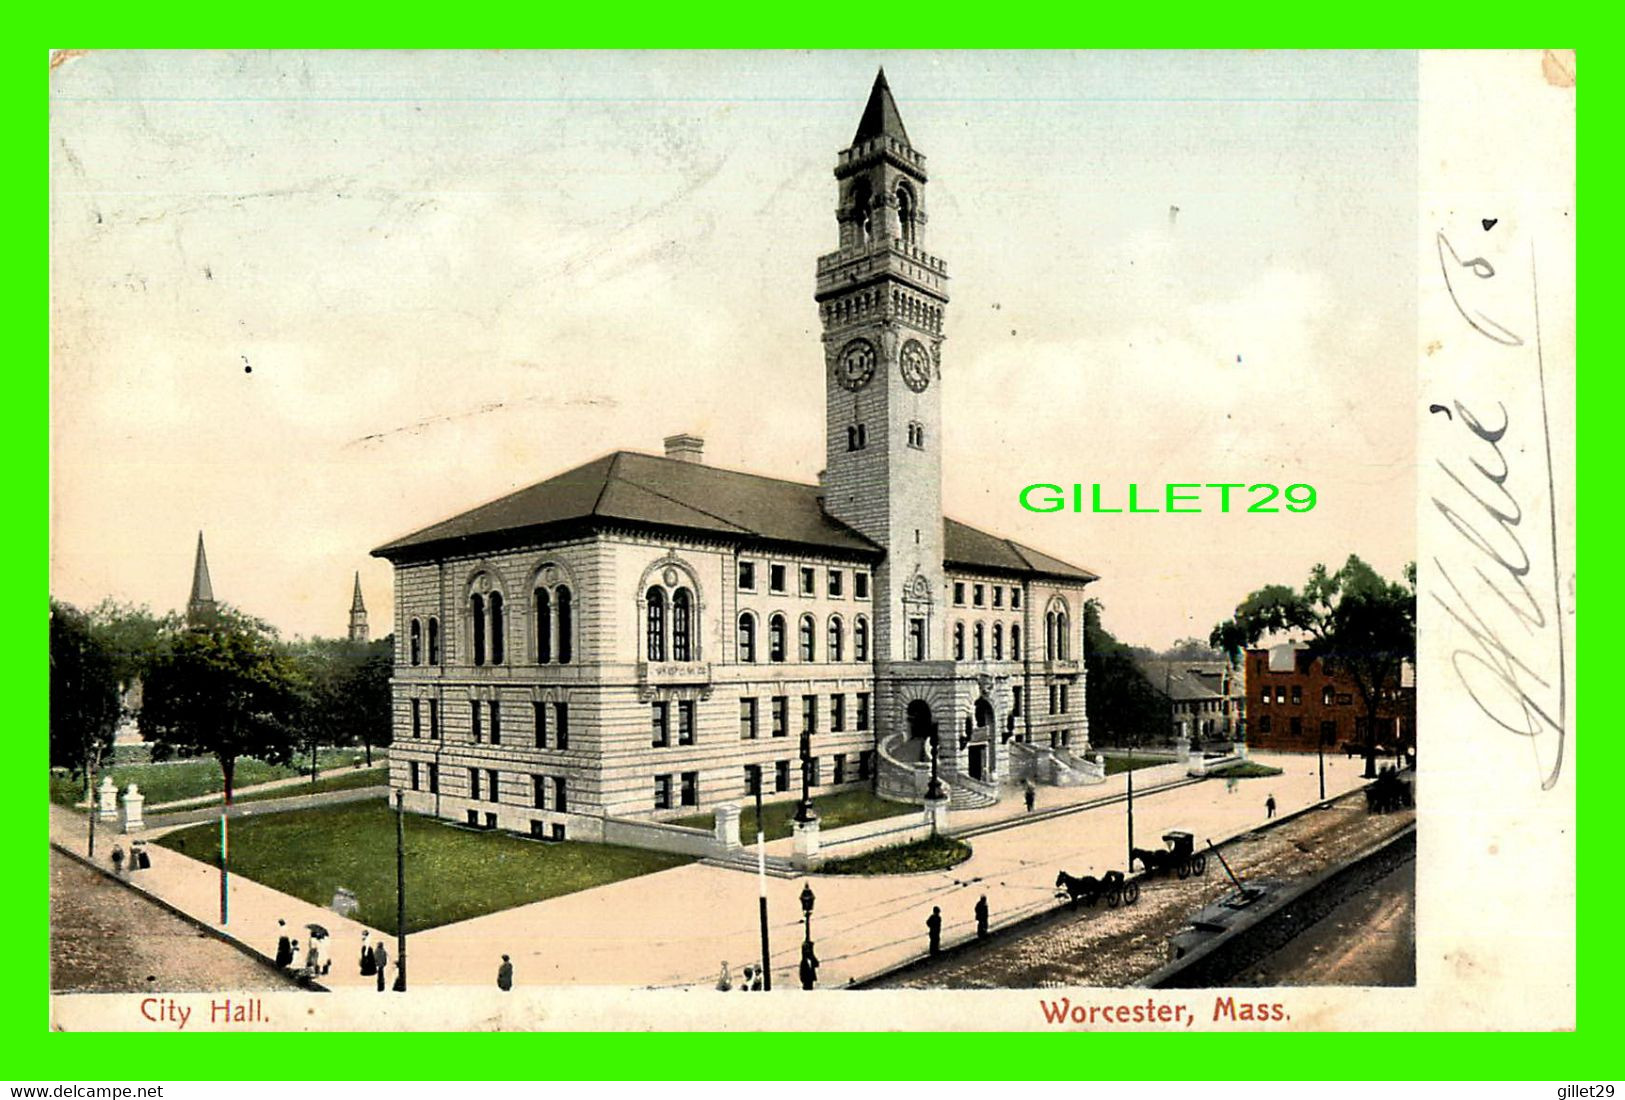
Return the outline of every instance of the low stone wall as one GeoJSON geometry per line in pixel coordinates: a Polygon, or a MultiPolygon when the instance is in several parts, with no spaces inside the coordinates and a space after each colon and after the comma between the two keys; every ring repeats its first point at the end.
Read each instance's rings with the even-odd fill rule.
{"type": "MultiPolygon", "coordinates": [[[[250,817],[374,799],[386,798],[390,790],[384,786],[376,786],[238,803],[232,806],[230,816],[233,820],[250,817]]],[[[219,819],[222,807],[218,802],[212,805],[172,813],[148,814],[145,819],[146,831],[171,828],[219,819]]]]}
{"type": "Polygon", "coordinates": [[[603,819],[602,841],[607,843],[703,858],[724,855],[730,849],[716,839],[714,832],[690,827],[634,819],[610,817],[603,819]]]}
{"type": "Polygon", "coordinates": [[[932,835],[932,827],[923,810],[917,815],[903,815],[847,826],[820,835],[818,853],[812,869],[829,860],[853,857],[871,851],[925,840],[932,835]]]}

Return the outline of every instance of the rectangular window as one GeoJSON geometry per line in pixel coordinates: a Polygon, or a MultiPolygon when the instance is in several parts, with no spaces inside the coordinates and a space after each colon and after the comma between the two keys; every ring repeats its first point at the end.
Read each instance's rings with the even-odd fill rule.
{"type": "Polygon", "coordinates": [[[479,769],[475,768],[469,768],[469,778],[470,798],[477,800],[481,798],[481,773],[479,769]]]}
{"type": "Polygon", "coordinates": [[[953,583],[953,603],[957,606],[963,606],[965,602],[965,583],[957,581],[953,583]]]}
{"type": "Polygon", "coordinates": [[[754,562],[741,560],[738,564],[738,588],[742,590],[751,591],[755,590],[755,567],[754,562]]]}
{"type": "Polygon", "coordinates": [[[802,595],[810,596],[815,594],[815,570],[811,567],[801,567],[800,572],[800,591],[802,595]]]}
{"type": "Polygon", "coordinates": [[[802,722],[803,730],[810,734],[816,733],[817,721],[817,695],[803,695],[802,700],[802,722]]]}
{"type": "Polygon", "coordinates": [[[1059,687],[1059,712],[1063,714],[1068,713],[1068,701],[1069,689],[1067,684],[1061,684],[1059,687]]]}
{"type": "Polygon", "coordinates": [[[534,839],[546,839],[546,826],[545,822],[534,819],[530,821],[529,830],[529,835],[534,839]]]}
{"type": "Polygon", "coordinates": [[[782,593],[786,591],[786,566],[773,563],[770,567],[770,590],[775,593],[782,593]]]}
{"type": "Polygon", "coordinates": [[[412,698],[410,702],[412,738],[421,738],[421,710],[420,705],[421,701],[417,698],[412,698]]]}
{"type": "Polygon", "coordinates": [[[831,717],[830,728],[832,732],[844,732],[846,727],[846,706],[844,694],[836,694],[831,696],[831,717]]]}
{"type": "Polygon", "coordinates": [[[781,793],[790,790],[790,761],[786,759],[775,762],[775,792],[781,793]]]}
{"type": "Polygon", "coordinates": [[[678,744],[683,745],[691,745],[695,744],[696,706],[694,700],[679,700],[678,705],[678,744]]]}
{"type": "Polygon", "coordinates": [[[690,807],[699,805],[699,773],[695,771],[681,773],[681,786],[680,791],[681,805],[690,807]]]}
{"type": "Polygon", "coordinates": [[[1261,689],[1260,698],[1260,705],[1269,705],[1271,698],[1271,691],[1267,686],[1261,689]]]}
{"type": "Polygon", "coordinates": [[[532,775],[533,805],[535,809],[546,809],[546,793],[548,784],[546,777],[538,775],[532,775]]]}
{"type": "Polygon", "coordinates": [[[1049,684],[1049,713],[1052,715],[1058,713],[1058,698],[1057,685],[1049,684]]]}
{"type": "Polygon", "coordinates": [[[1022,601],[1022,594],[1020,589],[1012,587],[1010,595],[1010,605],[1013,610],[1020,610],[1022,601]]]}
{"type": "Polygon", "coordinates": [[[567,702],[559,702],[554,704],[554,731],[557,749],[564,750],[569,747],[569,711],[567,702]]]}
{"type": "Polygon", "coordinates": [[[470,809],[466,811],[466,820],[468,825],[477,828],[479,825],[479,815],[477,810],[470,809]]]}
{"type": "Polygon", "coordinates": [[[926,659],[925,620],[921,618],[910,618],[909,623],[909,637],[910,659],[917,661],[922,661],[926,659]]]}
{"type": "Polygon", "coordinates": [[[1284,704],[1286,701],[1286,688],[1283,686],[1277,686],[1275,689],[1275,702],[1278,704],[1284,704]]]}
{"type": "Polygon", "coordinates": [[[869,598],[869,575],[865,572],[854,572],[854,597],[858,599],[865,599],[869,598]]]}
{"type": "Polygon", "coordinates": [[[746,797],[753,797],[759,793],[762,777],[761,765],[753,764],[744,766],[744,792],[746,797]]]}
{"type": "Polygon", "coordinates": [[[827,573],[827,593],[830,598],[844,598],[844,578],[841,570],[829,569],[827,573]]]}
{"type": "Polygon", "coordinates": [[[654,776],[654,809],[661,810],[672,808],[672,777],[668,774],[654,776]]]}
{"type": "Polygon", "coordinates": [[[501,745],[501,720],[500,701],[492,700],[489,705],[490,735],[490,744],[495,745],[501,745]]]}
{"type": "Polygon", "coordinates": [[[1301,685],[1292,685],[1291,690],[1291,703],[1295,706],[1301,705],[1302,701],[1302,690],[1301,685]]]}
{"type": "Polygon", "coordinates": [[[757,739],[759,730],[758,725],[758,700],[752,697],[740,699],[740,734],[742,739],[757,739]]]}
{"type": "Polygon", "coordinates": [[[471,724],[473,743],[478,744],[482,739],[482,728],[480,702],[474,699],[471,703],[471,724]]]}
{"type": "Polygon", "coordinates": [[[1271,717],[1268,715],[1263,715],[1258,718],[1258,730],[1262,733],[1267,733],[1271,732],[1271,717]]]}
{"type": "Polygon", "coordinates": [[[832,783],[835,785],[842,785],[846,780],[846,753],[838,754],[833,757],[833,770],[832,783]]]}
{"type": "Polygon", "coordinates": [[[499,802],[499,787],[498,772],[493,769],[487,769],[487,775],[488,783],[487,785],[488,797],[491,802],[499,802]]]}
{"type": "Polygon", "coordinates": [[[548,743],[547,716],[547,704],[542,702],[533,702],[533,720],[535,735],[535,748],[546,748],[548,743]]]}
{"type": "Polygon", "coordinates": [[[774,696],[772,700],[772,723],[771,736],[776,737],[786,737],[788,730],[788,696],[774,696]]]}
{"type": "Polygon", "coordinates": [[[1337,737],[1337,724],[1335,720],[1328,720],[1320,722],[1320,740],[1323,745],[1332,745],[1336,743],[1337,737]]]}
{"type": "Polygon", "coordinates": [[[1012,687],[1012,716],[1020,716],[1022,712],[1022,698],[1023,690],[1021,686],[1017,685],[1012,687]]]}
{"type": "Polygon", "coordinates": [[[437,699],[429,699],[429,733],[430,739],[440,739],[439,707],[437,699]]]}
{"type": "MultiPolygon", "coordinates": [[[[554,812],[566,812],[568,808],[568,800],[567,796],[568,786],[567,777],[555,776],[553,780],[554,796],[554,812]]],[[[563,839],[563,825],[554,825],[555,839],[563,839]]]]}
{"type": "Polygon", "coordinates": [[[437,763],[431,762],[428,766],[428,792],[437,794],[439,791],[439,767],[437,763]]]}
{"type": "Polygon", "coordinates": [[[651,704],[651,746],[656,747],[666,747],[670,745],[669,703],[662,701],[658,701],[651,704]]]}
{"type": "Polygon", "coordinates": [[[975,584],[973,587],[973,605],[977,607],[984,607],[985,599],[985,589],[983,584],[975,584]]]}
{"type": "Polygon", "coordinates": [[[497,814],[488,812],[484,816],[484,829],[493,830],[498,827],[497,814]]]}
{"type": "Polygon", "coordinates": [[[1302,734],[1302,720],[1300,716],[1292,715],[1289,721],[1289,731],[1292,736],[1298,736],[1302,734]]]}
{"type": "Polygon", "coordinates": [[[411,789],[415,791],[419,789],[420,783],[420,765],[418,761],[411,761],[409,765],[411,789]]]}
{"type": "Polygon", "coordinates": [[[995,608],[1003,608],[1004,589],[1003,586],[995,585],[992,589],[992,606],[995,608]]]}
{"type": "Polygon", "coordinates": [[[870,727],[870,692],[861,692],[856,694],[856,716],[855,728],[860,731],[867,731],[870,727]]]}

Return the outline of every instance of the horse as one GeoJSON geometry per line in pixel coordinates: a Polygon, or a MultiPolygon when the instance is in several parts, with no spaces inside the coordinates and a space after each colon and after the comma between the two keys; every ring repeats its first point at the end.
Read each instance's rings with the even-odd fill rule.
{"type": "Polygon", "coordinates": [[[1169,869],[1171,865],[1170,853],[1161,849],[1150,849],[1132,848],[1129,863],[1129,869],[1132,873],[1134,862],[1138,860],[1148,875],[1169,869]]]}
{"type": "Polygon", "coordinates": [[[1064,890],[1074,908],[1081,902],[1092,908],[1095,902],[1101,895],[1103,883],[1094,876],[1077,877],[1070,875],[1063,870],[1058,873],[1055,885],[1058,890],[1064,890]]]}

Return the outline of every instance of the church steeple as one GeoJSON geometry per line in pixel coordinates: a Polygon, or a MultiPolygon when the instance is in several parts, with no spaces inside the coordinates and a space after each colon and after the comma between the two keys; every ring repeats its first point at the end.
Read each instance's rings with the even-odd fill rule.
{"type": "Polygon", "coordinates": [[[877,137],[893,138],[908,146],[909,140],[882,68],[881,67],[873,85],[870,96],[852,142],[855,146],[877,137]]]}
{"type": "Polygon", "coordinates": [[[216,601],[214,597],[205,551],[203,535],[200,529],[198,536],[192,584],[186,614],[189,623],[195,624],[209,618],[216,609],[216,601]]]}
{"type": "Polygon", "coordinates": [[[359,580],[359,571],[355,575],[352,604],[349,619],[349,641],[359,643],[367,643],[369,635],[367,616],[359,580]]]}

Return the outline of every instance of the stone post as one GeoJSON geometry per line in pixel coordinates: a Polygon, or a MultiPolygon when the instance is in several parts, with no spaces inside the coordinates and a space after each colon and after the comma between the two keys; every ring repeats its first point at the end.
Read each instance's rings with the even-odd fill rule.
{"type": "Polygon", "coordinates": [[[128,833],[138,832],[144,829],[143,811],[144,797],[136,783],[132,781],[124,792],[123,803],[123,832],[128,833]]]}
{"type": "Polygon", "coordinates": [[[949,821],[949,798],[946,791],[943,798],[935,800],[928,799],[924,801],[924,818],[927,825],[931,827],[933,835],[940,834],[947,829],[949,821]]]}
{"type": "Polygon", "coordinates": [[[99,815],[101,820],[111,822],[118,819],[117,799],[117,789],[112,777],[109,775],[104,777],[98,791],[100,808],[99,815]]]}
{"type": "Polygon", "coordinates": [[[1188,762],[1190,758],[1191,743],[1182,731],[1175,743],[1176,758],[1179,763],[1184,764],[1188,762]]]}
{"type": "Polygon", "coordinates": [[[724,803],[715,808],[714,841],[725,852],[741,848],[740,829],[740,808],[738,804],[724,803]]]}
{"type": "Polygon", "coordinates": [[[820,822],[815,818],[805,822],[792,821],[794,866],[799,870],[809,870],[818,862],[820,822]]]}
{"type": "Polygon", "coordinates": [[[1206,777],[1206,760],[1203,754],[1199,752],[1188,755],[1186,761],[1186,772],[1189,777],[1206,777]]]}

